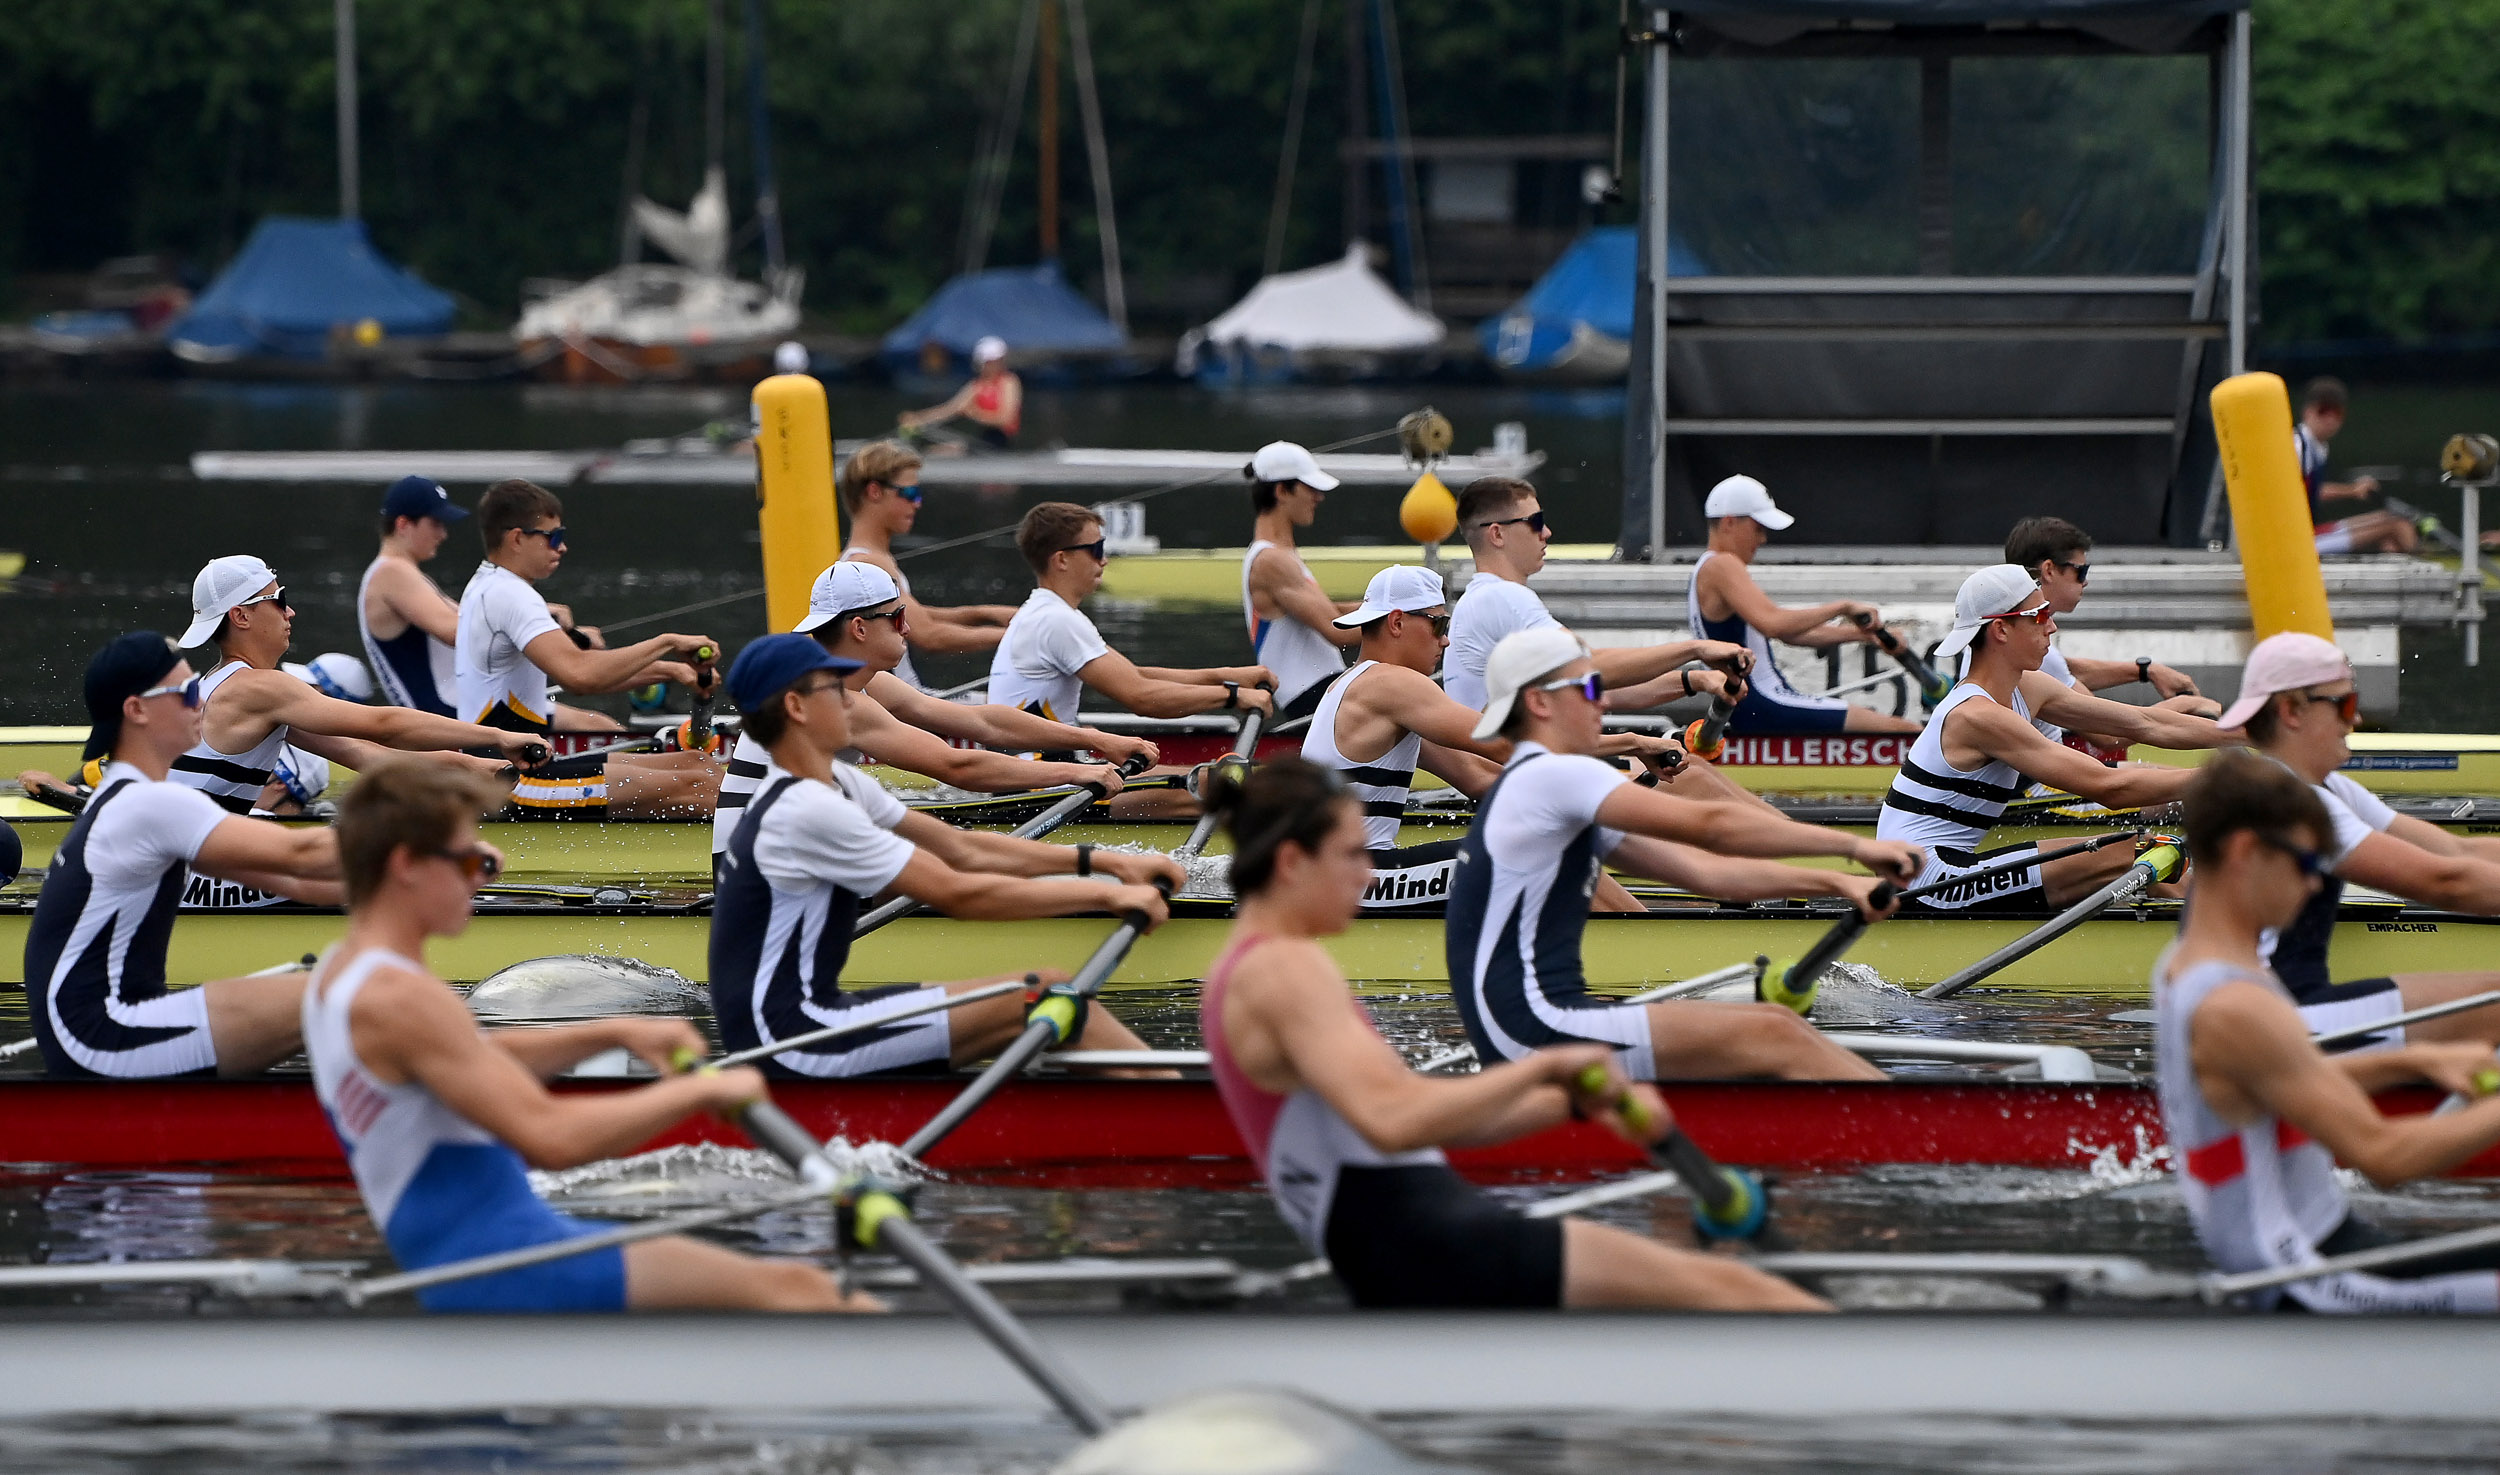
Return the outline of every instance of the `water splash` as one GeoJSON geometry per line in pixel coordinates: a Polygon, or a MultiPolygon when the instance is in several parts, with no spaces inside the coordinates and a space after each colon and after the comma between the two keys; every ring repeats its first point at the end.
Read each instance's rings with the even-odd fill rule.
{"type": "Polygon", "coordinates": [[[1813,1014],[1817,1023],[1848,1025],[1930,1025],[1967,1017],[1961,1007],[1919,997],[1916,993],[1884,979],[1876,970],[1862,963],[1843,961],[1833,964],[1820,982],[1813,1014]]]}
{"type": "MultiPolygon", "coordinates": [[[[673,1146],[562,1170],[531,1172],[531,1187],[548,1200],[607,1209],[651,1209],[764,1197],[792,1184],[791,1174],[779,1158],[760,1150],[711,1144],[673,1146]]],[[[906,1181],[928,1176],[892,1144],[877,1142],[856,1145],[838,1137],[825,1145],[826,1154],[841,1172],[906,1181]]]]}
{"type": "Polygon", "coordinates": [[[2149,1129],[2139,1125],[2134,1128],[2132,1147],[2113,1144],[2095,1146],[2070,1137],[2068,1147],[2071,1152],[2091,1154],[2084,1170],[2088,1185],[2078,1196],[2108,1192],[2167,1181],[2173,1171],[2173,1152],[2167,1141],[2155,1141],[2149,1129]]]}

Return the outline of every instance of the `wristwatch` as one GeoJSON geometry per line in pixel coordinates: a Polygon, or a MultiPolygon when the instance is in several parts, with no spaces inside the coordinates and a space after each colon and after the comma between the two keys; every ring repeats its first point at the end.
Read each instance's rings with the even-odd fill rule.
{"type": "Polygon", "coordinates": [[[1092,857],[1095,845],[1089,842],[1080,842],[1074,846],[1076,857],[1075,874],[1080,877],[1090,877],[1094,872],[1092,857]]]}
{"type": "Polygon", "coordinates": [[[2137,681],[2147,684],[2151,684],[2150,670],[2153,663],[2148,657],[2139,656],[2135,662],[2138,674],[2137,681]]]}
{"type": "Polygon", "coordinates": [[[1232,710],[1238,708],[1239,704],[1240,686],[1238,682],[1227,680],[1222,683],[1226,694],[1223,710],[1232,710]]]}

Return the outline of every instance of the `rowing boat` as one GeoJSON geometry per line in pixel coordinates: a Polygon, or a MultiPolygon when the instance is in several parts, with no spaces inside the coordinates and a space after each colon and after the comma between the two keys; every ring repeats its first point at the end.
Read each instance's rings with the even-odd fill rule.
{"type": "MultiPolygon", "coordinates": [[[[427,960],[442,977],[475,981],[526,958],[573,952],[638,958],[702,982],[708,976],[709,906],[701,896],[606,888],[548,888],[484,901],[464,935],[432,941],[427,960]]],[[[1681,979],[1756,956],[1801,957],[1840,914],[1833,908],[1782,902],[1745,907],[1662,907],[1645,914],[1592,918],[1582,948],[1588,979],[1599,990],[1627,990],[1681,979]]],[[[1039,966],[1074,966],[1102,940],[1108,924],[1101,917],[975,922],[920,915],[895,922],[857,941],[843,973],[847,982],[872,984],[1009,975],[1039,966]]],[[[2061,940],[1991,976],[1989,987],[2104,996],[2142,996],[2156,956],[2175,934],[2177,904],[2156,900],[2104,913],[2061,940]]],[[[2356,977],[2489,967],[2500,922],[2366,900],[2346,901],[2332,943],[2338,968],[2356,977]]],[[[253,911],[184,911],[173,928],[167,976],[179,983],[253,972],[325,948],[343,932],[343,916],[335,910],[290,906],[253,911]]],[[[1904,917],[1869,929],[1849,957],[1905,988],[1930,984],[2032,931],[2048,914],[1904,917]]],[[[1396,987],[1439,986],[1446,978],[1443,919],[1434,910],[1361,918],[1327,946],[1349,978],[1396,987]]],[[[1172,922],[1139,941],[1111,979],[1115,985],[1174,985],[1203,979],[1230,928],[1228,902],[1183,899],[1172,922]]],[[[23,985],[22,955],[34,899],[21,893],[0,898],[0,985],[23,985]]]]}
{"type": "MultiPolygon", "coordinates": [[[[1882,1164],[1980,1165],[2044,1169],[2154,1166],[2165,1136],[2149,1084],[1906,1079],[1890,1083],[1670,1082],[1661,1086],[1680,1127],[1719,1160],[1778,1171],[1844,1171],[1882,1164]]],[[[1060,1185],[1245,1186],[1257,1175],[1213,1086],[1204,1080],[1097,1080],[1049,1077],[1016,1080],[931,1152],[929,1165],[951,1175],[1000,1174],[1060,1185]]],[[[109,1082],[0,1078],[0,1162],[77,1162],[91,1167],[150,1168],[182,1164],[338,1164],[338,1145],[307,1080],[109,1082]]],[[[897,1077],[846,1081],[780,1081],[773,1100],[821,1139],[903,1141],[962,1089],[958,1078],[897,1077]]],[[[1585,1177],[1646,1167],[1647,1158],[1595,1124],[1570,1123],[1494,1146],[1451,1149],[1452,1161],[1476,1178],[1585,1177]]],[[[737,1126],[700,1115],[649,1143],[747,1145],[737,1126]]],[[[2408,1089],[2380,1097],[2384,1110],[2411,1113],[2436,1107],[2435,1093],[2408,1089]]],[[[2500,1176],[2500,1149],[2490,1150],[2453,1171],[2459,1177],[2500,1176]]],[[[601,1093],[621,1086],[575,1082],[559,1089],[601,1093]]]]}
{"type": "MultiPolygon", "coordinates": [[[[1160,604],[1239,606],[1247,547],[1161,549],[1150,552],[1119,551],[1106,565],[1100,592],[1111,598],[1154,601],[1160,604]]],[[[1391,545],[1322,545],[1297,547],[1296,552],[1331,600],[1357,600],[1371,577],[1386,566],[1422,564],[1420,549],[1391,545]]],[[[1554,544],[1547,549],[1548,563],[1604,563],[1614,554],[1611,544],[1554,544]]],[[[1440,567],[1462,587],[1473,563],[1462,547],[1454,557],[1444,554],[1440,567]]]]}

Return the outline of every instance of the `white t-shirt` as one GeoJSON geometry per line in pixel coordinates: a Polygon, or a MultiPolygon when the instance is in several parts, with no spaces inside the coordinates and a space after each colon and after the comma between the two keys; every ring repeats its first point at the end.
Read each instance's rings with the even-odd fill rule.
{"type": "Polygon", "coordinates": [[[542,729],[553,724],[553,704],[548,676],[523,653],[529,642],[561,627],[549,611],[546,600],[525,580],[498,565],[481,562],[461,598],[456,647],[458,717],[466,721],[511,727],[513,718],[542,729]],[[508,708],[508,719],[496,724],[486,715],[499,706],[508,708]]]}
{"type": "Polygon", "coordinates": [[[1486,701],[1485,671],[1492,651],[1504,637],[1514,633],[1558,624],[1535,592],[1526,585],[1480,573],[1469,582],[1452,611],[1449,646],[1445,656],[1443,681],[1447,694],[1462,705],[1481,711],[1486,701]]]}
{"type": "Polygon", "coordinates": [[[1081,669],[1110,650],[1088,617],[1049,589],[1037,587],[1015,614],[994,654],[987,697],[991,703],[1022,708],[1054,721],[1073,723],[1077,717],[1082,692],[1081,669]]]}
{"type": "Polygon", "coordinates": [[[1593,846],[1600,857],[1610,855],[1625,833],[1594,823],[1598,810],[1617,788],[1630,781],[1624,772],[1585,754],[1556,754],[1535,743],[1519,743],[1502,783],[1500,801],[1484,819],[1486,852],[1503,871],[1550,871],[1564,848],[1584,829],[1594,826],[1593,846]],[[1536,756],[1534,764],[1522,764],[1529,756],[1536,756]]]}
{"type": "Polygon", "coordinates": [[[229,815],[204,791],[176,783],[150,781],[135,767],[117,762],[108,765],[91,804],[120,783],[136,784],[132,791],[121,795],[100,813],[89,831],[84,855],[88,871],[98,890],[138,892],[159,886],[168,867],[192,862],[211,831],[229,815]]]}
{"type": "Polygon", "coordinates": [[[833,768],[835,786],[809,781],[796,782],[760,819],[753,849],[756,868],[776,890],[801,891],[828,883],[862,897],[872,896],[891,885],[915,854],[915,846],[892,832],[908,810],[866,775],[838,762],[833,768]]]}

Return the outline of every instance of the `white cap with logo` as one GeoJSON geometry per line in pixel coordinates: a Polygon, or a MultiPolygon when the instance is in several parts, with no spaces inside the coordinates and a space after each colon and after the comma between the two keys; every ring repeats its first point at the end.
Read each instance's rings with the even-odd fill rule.
{"type": "Polygon", "coordinates": [[[1794,524],[1793,516],[1779,509],[1764,484],[1756,478],[1740,474],[1725,478],[1711,489],[1705,503],[1705,515],[1712,519],[1735,516],[1748,516],[1761,525],[1772,530],[1785,530],[1794,524]]]}
{"type": "Polygon", "coordinates": [[[1296,481],[1320,491],[1333,490],[1340,485],[1339,479],[1321,469],[1314,456],[1304,447],[1293,442],[1277,441],[1261,447],[1254,455],[1250,468],[1252,480],[1274,483],[1296,481]]]}
{"type": "Polygon", "coordinates": [[[1952,656],[1971,646],[1989,619],[2018,611],[2038,590],[2038,582],[2031,572],[2011,563],[1984,567],[1966,578],[1956,595],[1954,625],[1932,654],[1937,658],[1952,656]]]}
{"type": "Polygon", "coordinates": [[[901,596],[894,580],[883,568],[863,560],[845,560],[834,563],[824,570],[811,588],[808,614],[795,626],[796,633],[809,633],[852,611],[896,600],[901,596]]]}
{"type": "Polygon", "coordinates": [[[260,558],[249,555],[230,555],[212,559],[195,578],[192,600],[193,619],[177,642],[182,648],[195,648],[207,644],[229,612],[277,579],[273,570],[260,558]]]}
{"type": "Polygon", "coordinates": [[[1367,585],[1360,607],[1335,618],[1332,623],[1342,628],[1358,628],[1398,611],[1417,612],[1445,606],[1448,601],[1441,575],[1420,566],[1391,566],[1376,573],[1367,585]]]}
{"type": "Polygon", "coordinates": [[[282,662],[280,669],[336,699],[359,703],[370,703],[376,692],[374,680],[364,661],[348,653],[332,651],[320,654],[308,663],[282,662]]]}
{"type": "Polygon", "coordinates": [[[1485,675],[1487,704],[1471,735],[1480,742],[1496,737],[1509,716],[1520,691],[1560,668],[1589,655],[1589,648],[1575,633],[1559,625],[1548,625],[1509,634],[1496,645],[1488,658],[1485,675]]]}

